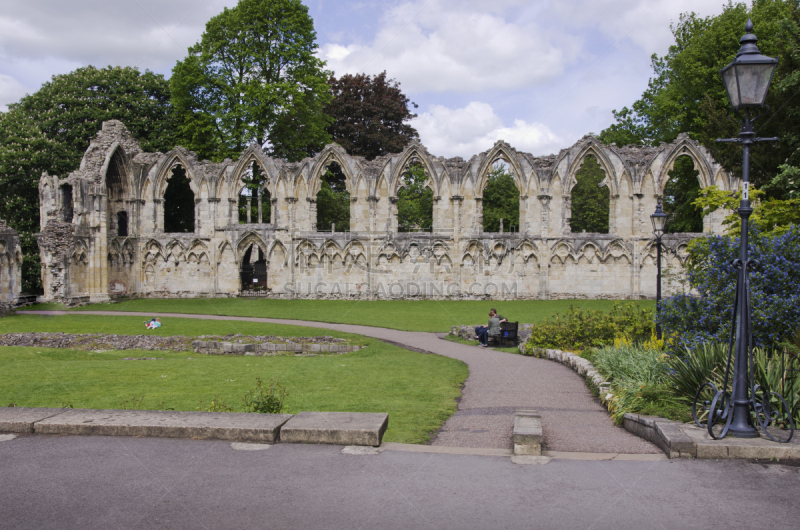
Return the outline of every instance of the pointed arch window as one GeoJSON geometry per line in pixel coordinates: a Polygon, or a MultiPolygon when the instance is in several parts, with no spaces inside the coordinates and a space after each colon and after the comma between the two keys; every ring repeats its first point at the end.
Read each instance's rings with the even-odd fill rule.
{"type": "Polygon", "coordinates": [[[397,194],[398,232],[431,232],[433,223],[433,191],[425,184],[429,179],[424,167],[418,160],[412,160],[403,176],[397,194]]]}
{"type": "Polygon", "coordinates": [[[195,196],[184,168],[177,164],[172,170],[164,195],[164,231],[168,233],[192,233],[195,229],[195,196]]]}
{"type": "Polygon", "coordinates": [[[520,216],[519,212],[520,194],[513,176],[510,164],[503,159],[498,159],[492,165],[492,170],[487,176],[486,185],[483,191],[482,207],[483,211],[483,232],[519,232],[520,216]]]}
{"type": "Polygon", "coordinates": [[[316,197],[317,219],[317,231],[329,231],[334,224],[336,231],[350,231],[350,205],[351,199],[346,187],[346,178],[342,169],[338,163],[332,162],[326,169],[321,178],[321,185],[316,197]]]}
{"type": "Polygon", "coordinates": [[[663,196],[663,210],[670,215],[666,227],[666,233],[703,232],[703,224],[702,209],[696,207],[693,203],[699,196],[701,192],[699,173],[695,168],[693,159],[686,154],[677,158],[672,169],[668,173],[669,177],[664,187],[663,196]]]}
{"type": "Polygon", "coordinates": [[[238,207],[238,218],[239,224],[266,223],[270,223],[271,207],[271,195],[267,189],[268,179],[258,164],[254,161],[246,171],[242,178],[244,185],[239,194],[238,207]]]}
{"type": "Polygon", "coordinates": [[[610,191],[608,187],[601,184],[606,176],[605,171],[594,156],[589,155],[584,158],[581,167],[575,175],[576,183],[571,192],[571,210],[570,227],[572,233],[580,233],[584,232],[609,234],[610,210],[610,191]]]}

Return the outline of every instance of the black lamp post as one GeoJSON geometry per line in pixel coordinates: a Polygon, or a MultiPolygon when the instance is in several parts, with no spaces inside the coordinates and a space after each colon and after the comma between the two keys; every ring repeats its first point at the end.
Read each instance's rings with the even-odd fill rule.
{"type": "Polygon", "coordinates": [[[710,389],[714,396],[712,400],[703,402],[703,407],[708,411],[707,428],[712,438],[722,438],[730,432],[735,436],[744,438],[757,437],[758,432],[753,423],[753,413],[765,435],[776,441],[789,442],[795,429],[790,416],[786,422],[791,429],[787,440],[778,440],[765,428],[772,423],[784,420],[788,409],[782,396],[776,393],[763,391],[761,403],[756,402],[756,386],[750,373],[752,342],[749,271],[758,266],[757,262],[748,259],[748,220],[753,211],[749,199],[749,150],[752,143],[759,141],[774,141],[778,138],[755,138],[753,122],[760,116],[778,59],[762,56],[757,47],[752,22],[748,19],[745,27],[746,33],[740,40],[741,47],[734,61],[720,71],[733,109],[742,120],[741,131],[738,138],[716,140],[741,144],[744,151],[743,161],[741,202],[738,210],[741,220],[740,255],[733,263],[738,271],[733,321],[723,388],[718,390],[713,383],[706,383],[698,389],[693,409],[694,421],[700,425],[697,415],[698,404],[710,389]],[[727,389],[733,353],[732,391],[729,395],[727,389]],[[770,405],[775,402],[783,404],[783,411],[776,410],[770,405]],[[721,430],[712,430],[716,423],[722,424],[721,430]]]}
{"type": "MultiPolygon", "coordinates": [[[[662,211],[661,200],[659,197],[655,212],[650,216],[653,228],[653,232],[656,237],[657,247],[657,283],[656,302],[657,300],[656,310],[658,315],[661,298],[661,238],[664,233],[668,215],[662,211]]],[[[656,323],[656,333],[658,341],[662,338],[662,334],[660,324],[657,318],[656,323]]]]}

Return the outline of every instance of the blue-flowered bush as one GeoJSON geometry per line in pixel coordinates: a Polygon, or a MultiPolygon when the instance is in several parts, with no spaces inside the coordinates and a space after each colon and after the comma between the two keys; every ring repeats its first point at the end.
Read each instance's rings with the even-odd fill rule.
{"type": "MultiPolygon", "coordinates": [[[[737,272],[732,263],[739,255],[740,239],[723,236],[710,236],[694,242],[690,251],[689,282],[698,295],[677,295],[662,301],[659,318],[671,351],[681,351],[702,342],[728,342],[731,329],[737,272]]],[[[793,225],[785,234],[773,237],[762,235],[755,229],[750,229],[749,258],[760,262],[760,267],[750,273],[753,335],[754,346],[770,347],[793,336],[800,325],[800,227],[793,225]]]]}

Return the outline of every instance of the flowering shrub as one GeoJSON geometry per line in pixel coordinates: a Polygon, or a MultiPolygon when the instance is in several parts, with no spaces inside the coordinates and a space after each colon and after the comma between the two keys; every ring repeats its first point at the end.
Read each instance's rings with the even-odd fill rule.
{"type": "MultiPolygon", "coordinates": [[[[725,236],[711,236],[695,241],[690,250],[689,283],[700,296],[680,294],[662,301],[658,316],[670,352],[680,352],[704,342],[728,342],[731,329],[737,272],[732,263],[739,256],[739,239],[725,236]]],[[[760,267],[750,271],[751,301],[754,346],[771,347],[792,336],[800,319],[800,227],[793,225],[783,235],[767,236],[751,228],[749,243],[749,259],[759,261],[760,267]]]]}
{"type": "Polygon", "coordinates": [[[635,343],[650,339],[654,328],[653,310],[642,309],[635,303],[615,303],[612,310],[608,313],[571,307],[565,314],[557,315],[533,327],[525,349],[526,355],[535,355],[538,349],[558,349],[570,351],[577,351],[613,344],[616,338],[635,343]]]}

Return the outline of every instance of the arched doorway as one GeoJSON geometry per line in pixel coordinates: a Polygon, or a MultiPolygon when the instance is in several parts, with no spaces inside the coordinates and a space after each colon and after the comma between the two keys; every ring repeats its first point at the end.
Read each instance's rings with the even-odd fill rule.
{"type": "Polygon", "coordinates": [[[252,243],[243,256],[240,268],[241,290],[243,294],[264,293],[267,291],[267,268],[266,259],[263,251],[257,244],[252,243]]]}

